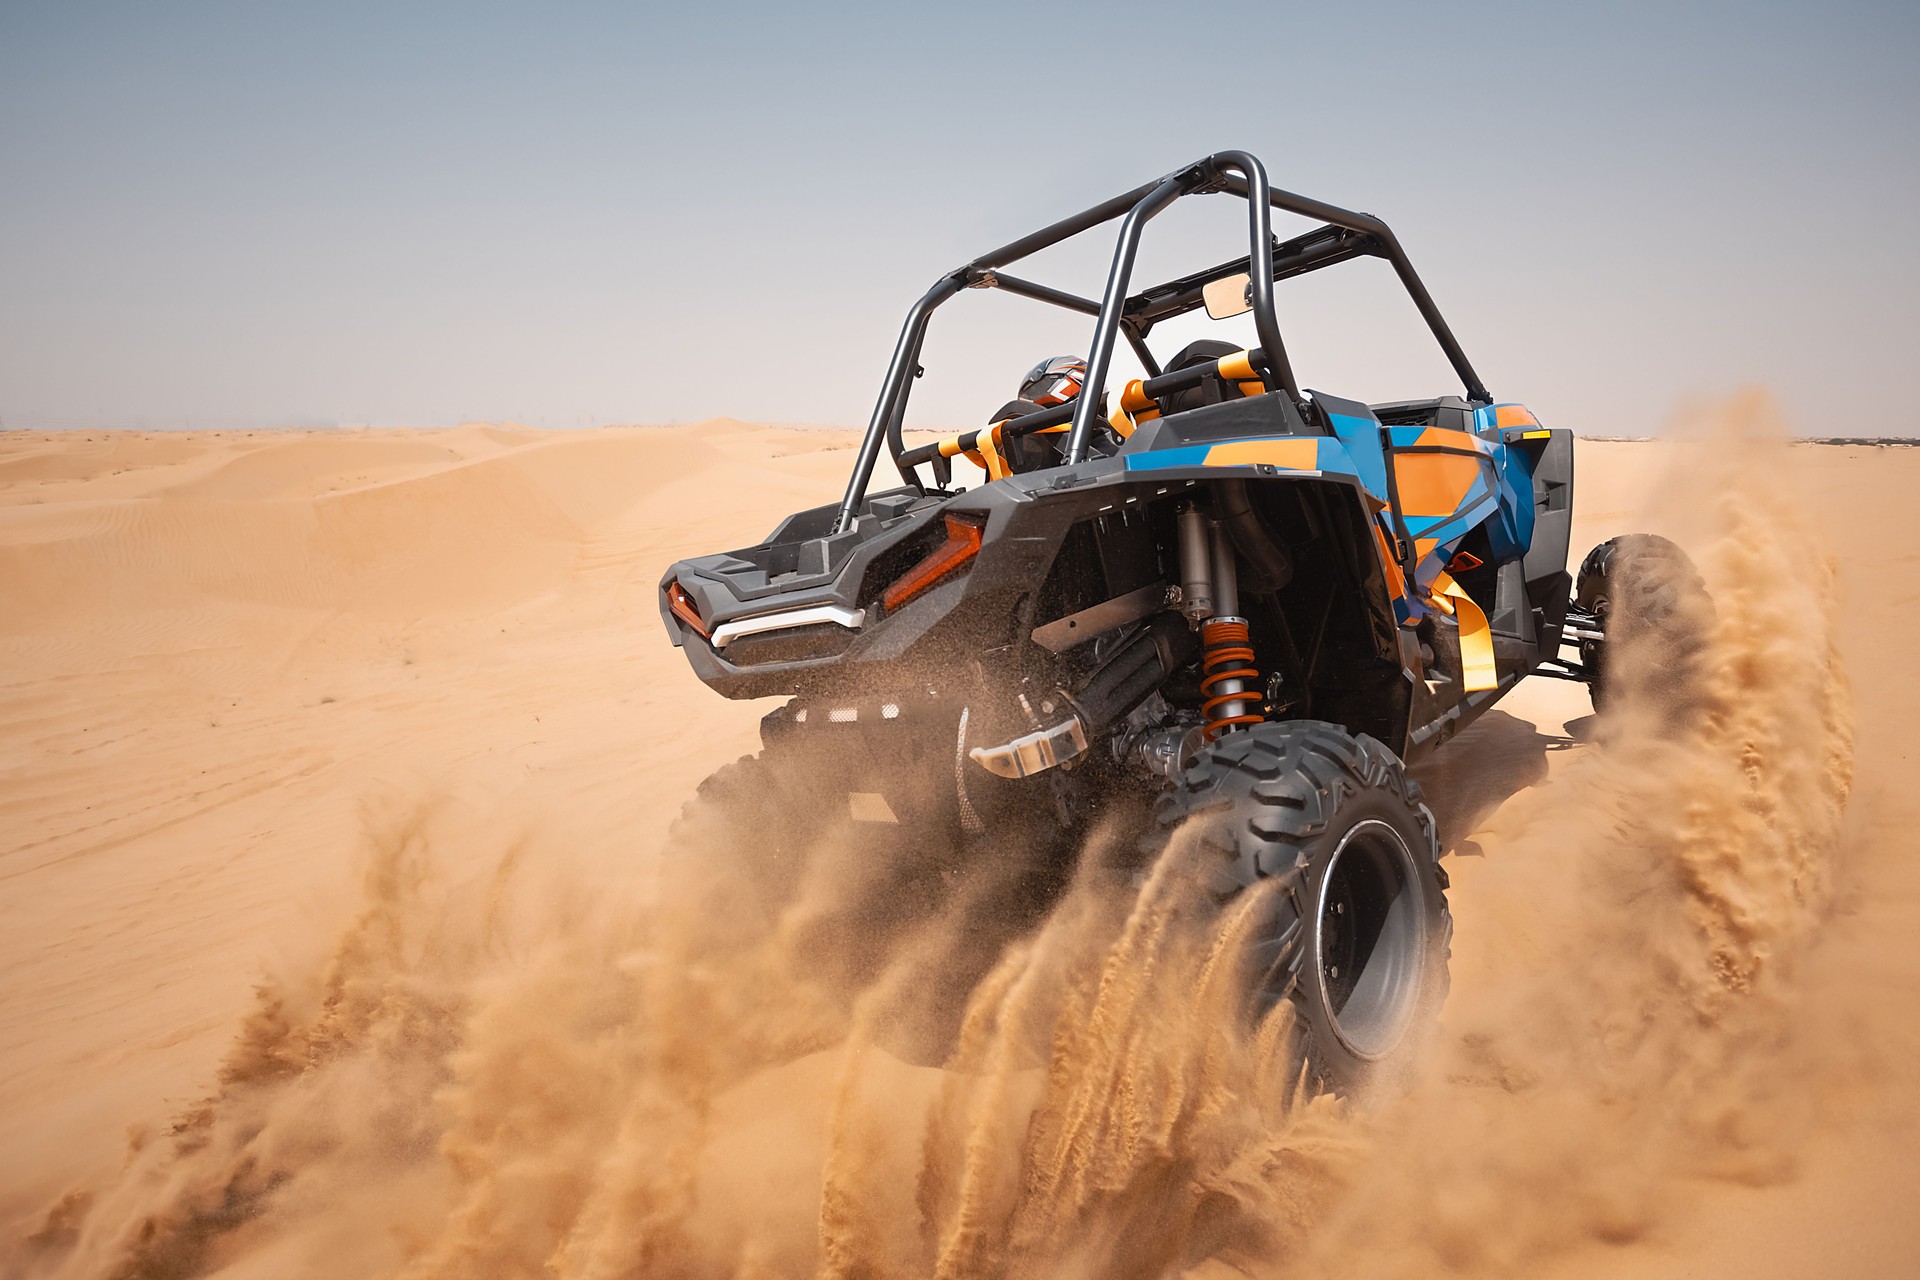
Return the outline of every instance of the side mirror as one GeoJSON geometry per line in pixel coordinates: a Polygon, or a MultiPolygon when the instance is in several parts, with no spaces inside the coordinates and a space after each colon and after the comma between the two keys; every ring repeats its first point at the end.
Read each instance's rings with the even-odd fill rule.
{"type": "Polygon", "coordinates": [[[1210,282],[1203,286],[1203,299],[1207,315],[1214,320],[1224,320],[1252,310],[1250,274],[1244,272],[1210,282]]]}

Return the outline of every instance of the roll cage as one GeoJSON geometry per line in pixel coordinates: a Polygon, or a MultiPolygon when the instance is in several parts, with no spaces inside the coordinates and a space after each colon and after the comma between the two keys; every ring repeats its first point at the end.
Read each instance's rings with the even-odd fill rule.
{"type": "Polygon", "coordinates": [[[1262,163],[1246,151],[1221,151],[1003,246],[941,276],[908,313],[836,518],[835,533],[853,527],[883,443],[906,484],[924,493],[915,466],[933,458],[926,449],[907,451],[902,436],[904,413],[932,312],[963,289],[992,288],[1096,317],[1083,394],[1061,406],[1017,420],[1014,435],[1071,422],[1065,454],[1068,465],[1085,459],[1118,336],[1124,336],[1149,376],[1143,387],[1149,396],[1176,389],[1200,375],[1184,370],[1164,374],[1144,341],[1158,323],[1200,308],[1207,284],[1246,272],[1250,277],[1250,302],[1259,344],[1249,355],[1263,379],[1300,405],[1303,398],[1287,356],[1274,305],[1274,282],[1366,255],[1388,260],[1477,407],[1492,400],[1389,227],[1378,218],[1272,188],[1262,163]],[[1130,295],[1127,291],[1144,225],[1183,196],[1217,193],[1238,195],[1249,203],[1249,255],[1130,295]],[[1001,268],[1117,218],[1123,219],[1100,302],[1005,273],[1001,268]],[[1284,242],[1273,240],[1270,211],[1274,208],[1321,221],[1322,225],[1284,242]]]}

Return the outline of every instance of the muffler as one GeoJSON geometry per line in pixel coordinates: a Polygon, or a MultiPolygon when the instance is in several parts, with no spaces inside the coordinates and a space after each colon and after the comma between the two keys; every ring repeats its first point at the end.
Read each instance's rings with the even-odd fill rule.
{"type": "Polygon", "coordinates": [[[1173,671],[1193,660],[1199,642],[1182,620],[1163,613],[1097,668],[1077,693],[1057,692],[1054,702],[1069,714],[1058,722],[999,745],[970,748],[968,757],[996,776],[1012,779],[1030,776],[1085,754],[1092,739],[1144,701],[1173,671]]]}

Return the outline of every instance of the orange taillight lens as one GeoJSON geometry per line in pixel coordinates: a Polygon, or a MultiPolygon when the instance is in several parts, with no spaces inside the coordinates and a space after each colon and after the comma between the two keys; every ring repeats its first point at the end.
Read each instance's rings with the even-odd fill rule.
{"type": "Polygon", "coordinates": [[[969,562],[979,552],[982,541],[982,526],[977,519],[949,514],[945,516],[946,538],[939,546],[884,590],[881,601],[889,612],[899,607],[969,562]]]}
{"type": "Polygon", "coordinates": [[[694,603],[677,581],[672,581],[665,587],[671,612],[704,638],[709,637],[709,630],[702,620],[694,603]]]}

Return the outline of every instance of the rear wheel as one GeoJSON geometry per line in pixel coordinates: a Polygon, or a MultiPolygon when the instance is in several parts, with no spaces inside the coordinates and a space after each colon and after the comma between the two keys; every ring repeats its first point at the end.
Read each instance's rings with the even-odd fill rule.
{"type": "Polygon", "coordinates": [[[703,782],[670,831],[664,892],[680,927],[717,955],[736,954],[777,941],[779,961],[795,978],[823,989],[842,1010],[851,1012],[864,993],[875,991],[868,1034],[904,1061],[940,1066],[954,1043],[970,992],[1009,942],[1030,930],[1059,896],[1068,872],[1058,835],[1045,823],[1004,818],[983,834],[970,835],[888,799],[892,781],[849,771],[845,752],[794,733],[717,771],[703,782]]]}
{"type": "Polygon", "coordinates": [[[1198,824],[1195,867],[1215,896],[1226,901],[1266,884],[1273,886],[1249,941],[1245,964],[1248,1017],[1256,1021],[1288,1001],[1298,1018],[1300,1049],[1310,1077],[1322,1088],[1347,1094],[1407,1066],[1421,1032],[1445,998],[1451,927],[1434,821],[1399,759],[1384,744],[1329,723],[1300,721],[1254,725],[1209,745],[1162,804],[1156,838],[1164,848],[1183,824],[1198,824]]]}
{"type": "Polygon", "coordinates": [[[705,778],[668,831],[661,893],[673,912],[699,921],[717,944],[735,947],[759,942],[771,933],[783,908],[796,900],[815,850],[827,837],[827,823],[817,802],[811,802],[802,787],[803,778],[789,752],[766,752],[739,758],[705,778]]]}

